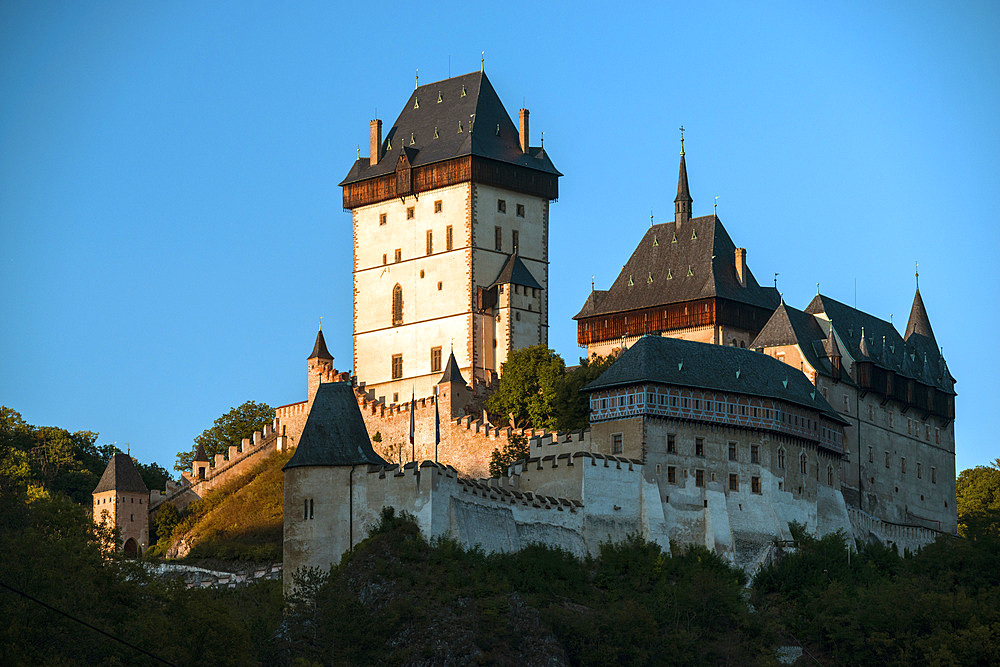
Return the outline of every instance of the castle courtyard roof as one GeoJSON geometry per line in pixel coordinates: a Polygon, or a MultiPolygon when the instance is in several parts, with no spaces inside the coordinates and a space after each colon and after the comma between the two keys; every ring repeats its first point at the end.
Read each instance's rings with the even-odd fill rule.
{"type": "Polygon", "coordinates": [[[776,359],[749,349],[717,345],[657,336],[643,336],[630,348],[624,351],[614,363],[598,378],[583,388],[586,392],[647,383],[687,387],[772,398],[815,410],[831,421],[848,424],[830,405],[802,372],[776,359]]]}
{"type": "Polygon", "coordinates": [[[526,153],[521,148],[518,128],[511,120],[498,96],[484,72],[474,72],[417,87],[383,140],[383,158],[371,166],[369,158],[358,158],[340,186],[366,179],[393,173],[400,155],[405,154],[410,166],[415,167],[463,156],[477,156],[529,168],[554,175],[560,175],[542,147],[530,147],[526,153]]]}
{"type": "Polygon", "coordinates": [[[95,494],[110,491],[141,493],[148,493],[148,489],[129,455],[122,453],[116,453],[111,457],[103,474],[93,492],[95,494]]]}
{"type": "Polygon", "coordinates": [[[385,461],[374,452],[352,385],[345,382],[320,383],[295,453],[283,469],[312,466],[340,466],[366,464],[387,465],[385,461]]]}

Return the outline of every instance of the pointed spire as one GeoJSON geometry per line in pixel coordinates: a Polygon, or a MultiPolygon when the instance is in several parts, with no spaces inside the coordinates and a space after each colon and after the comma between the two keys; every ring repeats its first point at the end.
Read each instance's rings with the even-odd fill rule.
{"type": "Polygon", "coordinates": [[[198,445],[193,461],[201,461],[208,462],[209,460],[202,444],[198,444],[198,445]]]}
{"type": "Polygon", "coordinates": [[[859,346],[859,350],[864,357],[870,357],[869,348],[867,344],[865,335],[864,331],[864,327],[862,327],[861,332],[861,338],[859,346]]]}
{"type": "Polygon", "coordinates": [[[675,223],[680,224],[687,221],[691,218],[692,199],[690,195],[689,190],[685,153],[683,146],[683,135],[684,129],[681,125],[681,148],[677,195],[675,199],[675,223]]]}
{"type": "Polygon", "coordinates": [[[465,386],[466,383],[461,373],[456,360],[452,351],[450,354],[441,378],[438,383],[439,384],[457,383],[465,386]]]}
{"type": "Polygon", "coordinates": [[[919,289],[919,285],[917,285],[911,311],[904,336],[904,340],[909,340],[911,334],[919,334],[928,338],[936,344],[934,336],[924,304],[919,289]]]}
{"type": "Polygon", "coordinates": [[[830,328],[827,338],[824,342],[824,350],[828,358],[832,359],[837,358],[838,360],[842,356],[839,350],[839,347],[836,342],[834,327],[833,327],[832,320],[830,328]]]}
{"type": "Polygon", "coordinates": [[[313,358],[332,361],[333,359],[327,348],[321,327],[319,328],[312,354],[306,359],[315,359],[313,358]]]}

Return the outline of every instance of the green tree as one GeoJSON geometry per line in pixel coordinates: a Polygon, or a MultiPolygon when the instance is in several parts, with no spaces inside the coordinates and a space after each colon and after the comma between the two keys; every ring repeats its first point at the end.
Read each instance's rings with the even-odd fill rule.
{"type": "Polygon", "coordinates": [[[567,371],[558,389],[556,402],[554,406],[557,430],[567,431],[583,429],[589,425],[589,396],[581,392],[582,388],[600,376],[616,359],[615,354],[604,357],[596,357],[592,359],[580,358],[580,365],[572,368],[567,371]]]}
{"type": "Polygon", "coordinates": [[[181,517],[180,513],[175,506],[167,502],[165,502],[158,507],[152,519],[154,530],[154,537],[150,539],[154,543],[164,542],[169,541],[174,529],[180,521],[181,517]]]}
{"type": "Polygon", "coordinates": [[[155,462],[147,464],[141,463],[133,457],[136,467],[148,489],[153,490],[164,490],[166,481],[171,478],[170,472],[155,462]]]}
{"type": "Polygon", "coordinates": [[[487,401],[486,406],[494,423],[503,423],[511,419],[514,426],[521,427],[531,426],[538,428],[555,429],[557,424],[555,408],[565,373],[565,362],[556,352],[543,345],[537,345],[512,351],[502,366],[502,374],[496,390],[487,401]]]}
{"type": "Polygon", "coordinates": [[[217,454],[226,454],[230,446],[239,446],[244,438],[251,438],[254,431],[261,430],[274,419],[275,409],[266,404],[248,401],[216,419],[213,426],[194,439],[194,445],[190,450],[177,453],[175,469],[179,471],[189,470],[199,444],[203,446],[206,453],[210,458],[217,454]]]}
{"type": "Polygon", "coordinates": [[[959,534],[974,540],[985,535],[1000,537],[1000,457],[989,466],[980,466],[964,470],[960,474],[956,482],[958,525],[959,534]]]}
{"type": "Polygon", "coordinates": [[[490,476],[497,478],[506,475],[509,466],[519,461],[527,459],[530,454],[529,444],[526,438],[522,435],[513,432],[509,437],[508,442],[504,445],[502,450],[498,449],[493,450],[489,467],[490,476]]]}

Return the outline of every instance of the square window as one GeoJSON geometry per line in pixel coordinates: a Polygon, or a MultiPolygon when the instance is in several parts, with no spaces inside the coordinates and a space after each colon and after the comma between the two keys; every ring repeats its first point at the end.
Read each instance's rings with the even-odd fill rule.
{"type": "Polygon", "coordinates": [[[729,490],[734,491],[738,491],[739,487],[738,474],[729,474],[729,490]]]}
{"type": "Polygon", "coordinates": [[[697,436],[695,444],[695,455],[704,457],[704,439],[697,436]]]}
{"type": "Polygon", "coordinates": [[[516,207],[516,213],[517,217],[525,217],[525,208],[523,204],[517,204],[516,207]]]}
{"type": "Polygon", "coordinates": [[[440,280],[437,284],[437,289],[438,291],[442,291],[443,284],[440,280]]]}
{"type": "Polygon", "coordinates": [[[676,453],[676,434],[667,434],[667,453],[676,453]]]}
{"type": "Polygon", "coordinates": [[[398,392],[394,392],[396,393],[393,393],[392,402],[395,403],[393,404],[398,403],[399,397],[398,392]]]}
{"type": "Polygon", "coordinates": [[[760,463],[760,450],[759,445],[751,445],[751,463],[760,463]]]}
{"type": "Polygon", "coordinates": [[[517,253],[519,246],[519,230],[512,230],[512,252],[517,253]]]}
{"type": "Polygon", "coordinates": [[[415,214],[415,209],[411,206],[412,207],[407,207],[406,212],[406,219],[413,219],[415,214]]]}
{"type": "Polygon", "coordinates": [[[890,453],[886,450],[884,454],[885,460],[885,466],[886,468],[890,468],[890,453]]]}
{"type": "Polygon", "coordinates": [[[495,226],[495,250],[502,251],[502,240],[503,236],[502,229],[500,226],[495,226]]]}
{"type": "Polygon", "coordinates": [[[612,434],[612,454],[618,454],[622,453],[623,447],[623,437],[622,433],[612,434]]]}
{"type": "Polygon", "coordinates": [[[392,379],[400,379],[403,375],[403,358],[401,354],[392,355],[392,360],[391,375],[392,379]]]}
{"type": "Polygon", "coordinates": [[[761,492],[760,477],[751,477],[751,489],[752,493],[760,494],[761,492]]]}
{"type": "Polygon", "coordinates": [[[380,226],[386,225],[387,221],[387,214],[382,212],[379,216],[379,222],[380,226]]]}
{"type": "Polygon", "coordinates": [[[442,210],[442,200],[435,200],[434,203],[434,213],[440,213],[442,210]]]}
{"type": "Polygon", "coordinates": [[[497,211],[500,213],[506,213],[506,204],[505,200],[501,199],[497,199],[497,211]]]}
{"type": "Polygon", "coordinates": [[[931,471],[931,480],[932,484],[936,484],[936,468],[932,466],[931,471]]]}
{"type": "Polygon", "coordinates": [[[431,372],[440,372],[442,367],[442,347],[435,347],[431,349],[430,356],[431,372]]]}
{"type": "Polygon", "coordinates": [[[695,471],[695,487],[705,487],[704,478],[704,470],[699,469],[695,471]]]}
{"type": "Polygon", "coordinates": [[[394,261],[397,263],[401,261],[401,249],[396,249],[394,255],[394,261]]]}
{"type": "Polygon", "coordinates": [[[383,254],[382,260],[382,264],[385,265],[387,264],[387,254],[383,254]]]}
{"type": "Polygon", "coordinates": [[[731,461],[737,461],[737,442],[728,442],[728,459],[731,461]]]}
{"type": "Polygon", "coordinates": [[[672,484],[676,483],[676,466],[668,466],[667,471],[668,483],[672,484]]]}
{"type": "Polygon", "coordinates": [[[446,227],[446,250],[453,250],[453,229],[450,225],[446,227]]]}
{"type": "Polygon", "coordinates": [[[429,255],[433,254],[433,235],[432,230],[426,230],[426,254],[429,255]]]}

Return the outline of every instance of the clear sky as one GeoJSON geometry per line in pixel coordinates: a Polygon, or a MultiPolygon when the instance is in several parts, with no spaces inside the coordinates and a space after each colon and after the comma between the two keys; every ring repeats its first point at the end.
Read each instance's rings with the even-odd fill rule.
{"type": "Polygon", "coordinates": [[[229,408],[250,399],[280,405],[305,399],[307,360],[320,316],[337,367],[351,365],[351,229],[337,185],[368,141],[368,122],[376,112],[390,126],[411,92],[417,67],[424,83],[479,69],[484,50],[487,73],[513,119],[522,104],[530,108],[533,138],[545,132],[545,148],[564,176],[550,216],[550,345],[572,364],[581,354],[572,320],[591,287],[608,288],[654,216],[672,217],[678,161],[678,127],[683,124],[695,215],[710,214],[717,195],[720,217],[761,283],[777,281],[787,303],[804,309],[820,282],[823,293],[905,327],[914,291],[914,261],[920,261],[920,290],[957,385],[957,470],[1000,457],[996,436],[1000,271],[1000,4],[993,2],[614,3],[591,9],[584,3],[400,3],[46,2],[7,0],[0,10],[0,401],[34,424],[93,430],[139,457],[172,468],[174,455],[229,408]]]}

